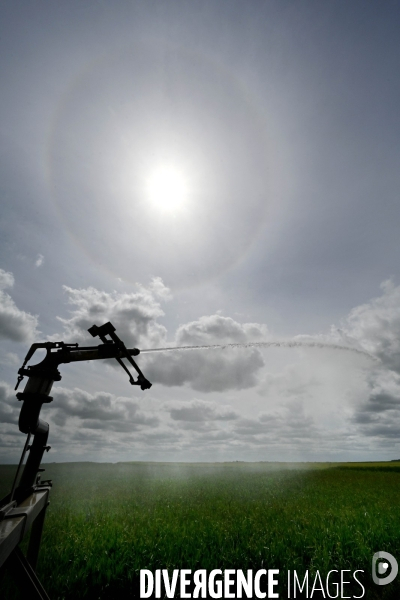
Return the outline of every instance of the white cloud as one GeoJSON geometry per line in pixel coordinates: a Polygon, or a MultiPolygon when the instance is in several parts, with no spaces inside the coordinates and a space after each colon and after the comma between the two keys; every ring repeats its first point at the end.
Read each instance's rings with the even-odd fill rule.
{"type": "Polygon", "coordinates": [[[0,423],[10,423],[17,426],[19,411],[21,407],[21,403],[17,399],[14,390],[8,384],[4,382],[0,382],[0,423]]]}
{"type": "MultiPolygon", "coordinates": [[[[169,291],[157,277],[151,283],[149,287],[139,286],[139,291],[135,293],[105,292],[92,287],[81,289],[74,289],[64,286],[70,304],[74,307],[69,318],[58,318],[64,326],[62,338],[72,342],[88,342],[91,338],[87,331],[93,324],[101,325],[110,320],[116,328],[116,332],[128,347],[136,346],[141,347],[145,346],[156,347],[166,343],[166,328],[157,322],[158,318],[164,315],[157,297],[168,298],[169,291]]],[[[59,339],[60,335],[58,334],[52,338],[59,339]]]]}
{"type": "Polygon", "coordinates": [[[380,284],[383,294],[379,297],[373,299],[369,302],[354,308],[350,313],[345,322],[341,331],[344,340],[348,339],[354,340],[364,349],[379,358],[385,367],[400,373],[400,286],[394,286],[393,282],[389,280],[380,284]]]}
{"type": "Polygon", "coordinates": [[[34,337],[38,334],[37,329],[38,321],[37,317],[19,309],[10,295],[2,290],[14,286],[14,278],[12,273],[0,269],[0,338],[7,339],[18,342],[23,342],[32,341],[34,337]]]}
{"type": "Polygon", "coordinates": [[[393,444],[393,439],[398,437],[400,433],[400,286],[396,287],[390,279],[381,284],[382,295],[368,302],[353,309],[343,324],[339,334],[344,341],[356,342],[359,346],[380,359],[381,365],[369,371],[367,379],[368,392],[363,398],[359,398],[351,420],[362,436],[375,437],[380,444],[393,444]]]}
{"type": "MultiPolygon", "coordinates": [[[[168,386],[177,386],[188,384],[195,390],[207,392],[216,391],[220,392],[232,389],[244,389],[254,387],[258,381],[258,372],[264,365],[262,355],[258,349],[252,348],[227,348],[218,350],[212,349],[202,351],[192,350],[177,351],[172,353],[165,353],[144,355],[147,375],[150,380],[168,386]]],[[[192,345],[243,343],[265,339],[268,329],[262,325],[251,323],[239,324],[230,318],[217,315],[204,316],[197,320],[180,326],[177,331],[175,341],[175,346],[192,345]]]]}
{"type": "Polygon", "coordinates": [[[43,255],[39,253],[37,256],[35,263],[35,267],[38,268],[42,266],[44,262],[44,257],[43,255]]]}
{"type": "Polygon", "coordinates": [[[234,389],[239,390],[253,387],[258,383],[257,373],[265,365],[261,354],[257,349],[228,349],[223,350],[191,351],[180,351],[172,353],[144,355],[142,359],[146,375],[150,381],[167,386],[179,386],[187,384],[196,390],[206,392],[216,391],[221,392],[234,389]]]}
{"type": "Polygon", "coordinates": [[[13,287],[15,281],[14,278],[13,274],[11,272],[7,272],[2,269],[0,269],[0,289],[5,289],[9,287],[13,287]]]}
{"type": "Polygon", "coordinates": [[[263,341],[268,340],[268,331],[267,326],[255,323],[247,323],[241,324],[228,317],[224,317],[219,314],[201,317],[197,320],[179,327],[176,334],[176,345],[199,345],[212,344],[241,343],[263,341]]]}
{"type": "MultiPolygon", "coordinates": [[[[139,286],[139,291],[135,293],[104,292],[94,288],[76,289],[64,287],[69,297],[69,303],[74,305],[70,318],[59,318],[65,329],[61,335],[66,341],[88,343],[90,337],[86,330],[94,324],[100,325],[110,320],[116,328],[117,333],[128,347],[134,346],[156,348],[166,345],[167,329],[157,321],[164,315],[159,299],[170,299],[170,293],[159,278],[154,278],[149,287],[139,286]]],[[[257,373],[264,363],[260,351],[254,348],[250,349],[227,348],[223,350],[211,350],[203,352],[190,351],[156,354],[145,354],[141,356],[141,368],[151,382],[169,386],[180,386],[187,384],[198,391],[222,391],[232,389],[243,389],[253,387],[257,384],[257,373]]],[[[209,343],[221,343],[253,341],[263,339],[268,332],[265,326],[252,323],[239,324],[232,319],[215,314],[178,327],[174,345],[192,345],[196,342],[209,343]]],[[[61,338],[59,334],[52,336],[55,340],[61,338]]]]}
{"type": "MultiPolygon", "coordinates": [[[[148,288],[153,294],[155,296],[165,301],[171,300],[172,296],[171,292],[168,287],[165,286],[161,278],[162,277],[153,277],[148,287],[148,288]]],[[[139,287],[144,290],[147,288],[139,287]]]]}

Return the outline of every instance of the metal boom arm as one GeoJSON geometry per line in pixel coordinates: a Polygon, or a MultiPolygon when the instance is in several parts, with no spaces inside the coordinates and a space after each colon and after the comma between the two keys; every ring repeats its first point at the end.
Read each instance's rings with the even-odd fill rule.
{"type": "Polygon", "coordinates": [[[47,444],[49,425],[39,418],[40,412],[43,404],[52,402],[53,398],[49,395],[54,381],[61,381],[61,375],[58,370],[59,364],[81,361],[86,361],[115,358],[128,374],[130,383],[134,385],[140,385],[142,390],[150,389],[152,384],[145,378],[142,372],[132,357],[138,355],[141,351],[135,348],[129,350],[115,332],[114,326],[109,322],[99,327],[94,325],[88,330],[94,338],[98,336],[103,343],[97,346],[87,347],[81,347],[77,344],[69,344],[62,342],[49,342],[33,344],[26,355],[24,362],[18,373],[17,389],[25,375],[28,379],[24,391],[17,393],[17,398],[23,402],[19,419],[19,428],[21,432],[34,436],[33,442],[31,446],[26,445],[25,451],[31,450],[18,487],[16,487],[17,473],[9,499],[10,503],[15,497],[19,502],[33,491],[44,451],[51,449],[47,444]],[[38,348],[46,349],[47,353],[42,362],[32,366],[25,366],[38,348]],[[124,362],[125,358],[134,368],[138,375],[137,380],[134,379],[124,362]]]}

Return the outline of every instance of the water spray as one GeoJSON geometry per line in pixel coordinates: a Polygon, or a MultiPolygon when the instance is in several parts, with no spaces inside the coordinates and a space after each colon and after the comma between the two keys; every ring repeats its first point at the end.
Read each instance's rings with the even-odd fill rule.
{"type": "Polygon", "coordinates": [[[378,358],[364,350],[354,347],[315,341],[301,341],[293,339],[291,340],[279,340],[260,342],[232,343],[204,345],[180,346],[168,347],[152,349],[145,349],[141,350],[141,354],[148,353],[193,350],[223,349],[232,348],[249,348],[253,347],[257,348],[278,347],[296,348],[303,347],[329,349],[340,351],[346,351],[356,353],[367,357],[376,362],[381,362],[378,358]]]}

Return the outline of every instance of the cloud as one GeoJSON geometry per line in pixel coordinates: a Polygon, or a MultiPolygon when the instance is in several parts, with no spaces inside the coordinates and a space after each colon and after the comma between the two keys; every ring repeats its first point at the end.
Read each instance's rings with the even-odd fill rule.
{"type": "Polygon", "coordinates": [[[1,290],[5,289],[9,287],[13,287],[15,281],[14,278],[13,274],[11,272],[7,272],[2,269],[0,269],[0,288],[1,290]]]}
{"type": "Polygon", "coordinates": [[[44,257],[43,255],[39,253],[37,256],[35,263],[35,267],[38,268],[42,266],[44,262],[44,257]]]}
{"type": "Polygon", "coordinates": [[[253,323],[247,323],[241,324],[228,317],[224,317],[219,314],[201,317],[197,320],[179,327],[176,334],[176,345],[199,345],[212,344],[241,343],[263,341],[268,340],[268,328],[264,325],[253,323]]]}
{"type": "Polygon", "coordinates": [[[400,373],[400,286],[395,286],[391,280],[381,283],[382,295],[352,310],[344,323],[340,333],[344,341],[355,341],[365,350],[379,358],[385,367],[400,373]]]}
{"type": "Polygon", "coordinates": [[[7,352],[4,350],[0,350],[0,364],[5,366],[9,366],[13,367],[20,366],[21,362],[22,362],[16,354],[12,352],[7,352]]]}
{"type": "Polygon", "coordinates": [[[49,406],[52,410],[52,420],[55,424],[63,427],[68,419],[72,418],[78,421],[80,428],[108,431],[130,432],[135,430],[140,426],[156,426],[160,420],[150,412],[139,411],[139,404],[129,398],[119,397],[109,393],[99,392],[92,394],[77,388],[73,389],[58,388],[53,391],[53,403],[49,406]]]}
{"type": "Polygon", "coordinates": [[[400,436],[400,376],[393,371],[389,371],[381,369],[377,369],[369,374],[369,395],[360,401],[357,406],[352,417],[352,421],[363,436],[380,438],[382,441],[390,439],[392,445],[394,437],[400,436]]]}
{"type": "MultiPolygon", "coordinates": [[[[49,441],[52,447],[50,457],[58,461],[60,456],[68,456],[70,460],[80,460],[84,457],[88,460],[121,460],[121,455],[127,460],[137,459],[139,452],[148,451],[147,437],[151,436],[161,444],[163,439],[178,440],[180,435],[171,430],[170,434],[160,426],[160,419],[153,409],[141,410],[139,404],[131,399],[101,392],[90,394],[78,388],[73,389],[56,387],[52,391],[53,401],[42,408],[41,417],[50,424],[50,434],[49,441]]],[[[15,461],[21,451],[24,442],[18,429],[18,419],[21,403],[17,401],[14,390],[4,382],[0,382],[0,420],[1,452],[3,459],[15,461]]],[[[153,447],[154,443],[149,442],[149,448],[153,447]]],[[[163,413],[166,420],[167,415],[163,413]]]]}
{"type": "MultiPolygon", "coordinates": [[[[78,387],[74,390],[59,388],[53,390],[54,402],[45,407],[58,448],[67,448],[72,443],[97,457],[123,452],[128,461],[133,456],[156,456],[151,452],[166,452],[170,458],[178,459],[182,450],[194,460],[201,455],[213,460],[217,451],[220,457],[257,459],[275,456],[293,457],[293,451],[308,459],[326,453],[344,453],[348,450],[369,452],[368,443],[372,436],[376,442],[374,448],[383,448],[387,453],[400,433],[400,376],[396,356],[400,356],[400,346],[394,331],[400,328],[400,289],[386,281],[380,297],[353,309],[339,330],[313,336],[296,336],[295,341],[342,344],[365,350],[380,358],[382,364],[353,375],[355,363],[339,352],[335,362],[314,355],[311,360],[307,352],[294,353],[295,363],[268,363],[270,372],[266,372],[262,351],[255,347],[196,350],[181,350],[140,355],[139,363],[146,377],[158,386],[161,397],[147,397],[146,410],[141,410],[139,402],[104,392],[88,393],[78,387]],[[175,401],[166,401],[161,386],[186,386],[208,395],[181,401],[187,393],[182,389],[175,401]],[[228,390],[249,390],[244,404],[234,392],[222,405],[215,396],[209,399],[212,392],[224,393],[228,390]]],[[[95,344],[86,331],[89,326],[110,320],[128,346],[157,348],[168,345],[166,328],[158,321],[164,316],[161,304],[172,296],[159,277],[146,286],[139,285],[135,293],[103,292],[92,287],[81,289],[64,288],[71,306],[70,317],[60,319],[64,329],[62,339],[95,344]]],[[[219,313],[202,317],[179,326],[171,345],[180,346],[244,344],[271,340],[267,327],[257,323],[241,323],[219,313]]],[[[12,391],[4,384],[0,389],[2,433],[16,425],[19,406],[12,391]]],[[[14,280],[12,274],[0,271],[0,287],[11,287],[14,280]]]]}
{"type": "MultiPolygon", "coordinates": [[[[160,278],[154,278],[148,287],[138,285],[138,292],[134,293],[105,292],[92,287],[80,289],[74,289],[64,285],[64,289],[68,296],[68,302],[75,307],[71,312],[71,316],[67,318],[58,317],[64,328],[62,338],[72,342],[87,343],[91,338],[87,331],[93,324],[101,325],[110,320],[116,328],[116,332],[128,347],[136,346],[141,347],[155,347],[166,343],[166,328],[157,322],[158,318],[164,315],[159,299],[169,299],[169,290],[165,287],[160,278]]],[[[59,334],[51,337],[54,339],[60,339],[59,334]]]]}
{"type": "MultiPolygon", "coordinates": [[[[165,353],[144,355],[145,359],[146,376],[152,381],[168,386],[180,386],[187,384],[196,390],[206,392],[216,391],[220,392],[232,389],[240,390],[254,387],[258,382],[258,372],[264,365],[263,356],[257,348],[226,348],[200,351],[194,350],[187,350],[165,353]]],[[[202,317],[195,321],[180,326],[177,331],[175,341],[176,346],[238,343],[244,343],[264,339],[267,334],[267,330],[265,326],[253,323],[238,324],[233,319],[216,314],[202,317]]]]}
{"type": "Polygon", "coordinates": [[[283,370],[279,372],[267,373],[263,377],[257,390],[258,394],[262,396],[284,397],[291,398],[298,398],[302,396],[309,396],[311,391],[318,387],[321,383],[315,375],[311,375],[305,371],[304,366],[292,365],[286,365],[283,370]]]}
{"type": "MultiPolygon", "coordinates": [[[[170,290],[164,284],[161,277],[153,277],[148,287],[148,288],[153,294],[155,296],[165,301],[168,301],[172,299],[172,295],[170,290]]],[[[139,287],[144,291],[147,289],[140,286],[139,287]]]]}
{"type": "Polygon", "coordinates": [[[303,401],[299,400],[288,402],[277,411],[260,413],[256,419],[240,419],[235,425],[235,431],[238,435],[243,436],[250,441],[253,437],[258,435],[265,436],[271,441],[276,441],[295,438],[298,439],[306,439],[315,438],[318,433],[313,417],[306,412],[303,401]]]}
{"type": "MultiPolygon", "coordinates": [[[[166,300],[170,299],[170,293],[159,278],[155,278],[148,287],[140,286],[137,293],[109,293],[92,288],[74,289],[64,286],[70,302],[74,307],[69,318],[59,318],[65,328],[61,335],[66,341],[88,343],[90,338],[87,329],[93,325],[111,321],[116,328],[118,334],[128,347],[134,346],[154,348],[166,346],[167,329],[157,321],[164,315],[159,299],[166,300]]],[[[181,386],[187,384],[199,391],[221,391],[254,387],[258,383],[257,374],[264,364],[261,353],[255,348],[249,349],[227,348],[223,350],[195,351],[145,354],[140,357],[140,365],[146,376],[151,382],[169,386],[181,386]]],[[[254,341],[263,339],[268,334],[265,326],[253,323],[239,324],[232,319],[218,315],[211,315],[181,326],[177,330],[174,346],[193,345],[200,342],[206,344],[254,341]]],[[[55,339],[61,338],[59,334],[51,337],[55,339]]]]}
{"type": "Polygon", "coordinates": [[[21,407],[21,403],[17,401],[16,397],[15,392],[9,385],[4,382],[0,382],[0,423],[10,423],[16,425],[18,421],[19,411],[21,407]]]}
{"type": "Polygon", "coordinates": [[[357,344],[362,348],[380,359],[381,365],[371,370],[367,377],[368,391],[365,397],[359,400],[352,416],[352,422],[363,436],[378,438],[382,444],[388,443],[393,444],[393,438],[400,436],[400,286],[396,287],[390,279],[381,284],[382,295],[353,309],[338,332],[342,340],[357,344]]]}
{"type": "Polygon", "coordinates": [[[221,420],[225,421],[237,419],[239,415],[231,407],[213,402],[198,399],[194,399],[188,402],[172,402],[164,404],[164,408],[169,412],[172,419],[178,421],[192,421],[199,422],[221,420]]]}
{"type": "Polygon", "coordinates": [[[14,286],[14,278],[12,273],[0,269],[0,338],[7,339],[17,342],[23,342],[32,341],[38,334],[37,328],[38,322],[37,317],[19,309],[10,295],[2,290],[14,286]]]}
{"type": "Polygon", "coordinates": [[[167,386],[180,386],[187,384],[196,390],[206,392],[216,391],[221,392],[233,389],[239,390],[254,387],[258,383],[257,373],[265,365],[260,352],[254,349],[244,351],[240,349],[223,349],[225,350],[185,351],[155,355],[149,355],[142,364],[146,374],[150,381],[167,386]]]}

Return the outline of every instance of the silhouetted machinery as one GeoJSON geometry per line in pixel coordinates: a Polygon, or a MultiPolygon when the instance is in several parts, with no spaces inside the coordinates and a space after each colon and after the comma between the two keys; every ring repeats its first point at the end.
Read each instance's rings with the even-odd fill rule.
{"type": "Polygon", "coordinates": [[[141,353],[137,348],[128,349],[115,332],[114,326],[109,322],[99,327],[94,324],[88,331],[94,337],[99,337],[102,343],[97,346],[87,347],[61,342],[49,342],[33,344],[27,354],[19,373],[16,390],[24,377],[29,377],[23,392],[17,393],[17,397],[22,403],[19,420],[19,428],[27,437],[10,493],[0,501],[0,566],[2,570],[10,569],[18,585],[24,589],[24,597],[45,600],[49,599],[35,572],[46,511],[49,501],[49,494],[52,484],[51,480],[41,481],[40,473],[44,471],[40,466],[44,452],[51,448],[47,445],[49,425],[40,418],[40,412],[43,404],[49,403],[54,399],[49,395],[54,381],[61,381],[61,376],[57,366],[63,363],[115,358],[127,373],[131,384],[140,386],[142,390],[149,389],[152,385],[145,377],[132,357],[141,353]],[[41,348],[47,351],[43,361],[33,366],[26,366],[36,350],[41,348]],[[19,544],[30,529],[31,533],[26,558],[22,552],[19,544]],[[136,381],[125,364],[124,359],[137,371],[136,381]],[[29,455],[20,478],[19,474],[27,451],[29,455]],[[30,443],[32,435],[34,440],[30,443]]]}

